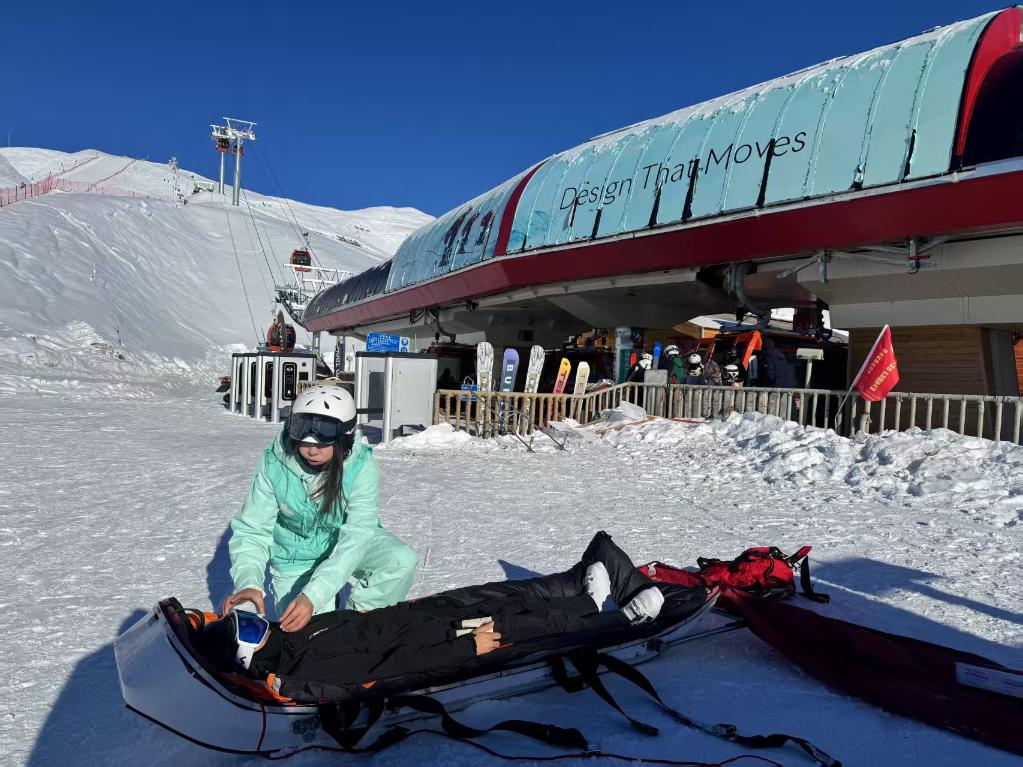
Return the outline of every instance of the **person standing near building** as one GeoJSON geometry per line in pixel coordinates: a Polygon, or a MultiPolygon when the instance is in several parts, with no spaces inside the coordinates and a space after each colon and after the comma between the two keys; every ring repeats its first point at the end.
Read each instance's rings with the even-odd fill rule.
{"type": "Polygon", "coordinates": [[[685,382],[686,374],[686,367],[682,359],[679,347],[673,343],[664,348],[663,353],[664,367],[668,372],[668,384],[679,384],[685,382]]]}

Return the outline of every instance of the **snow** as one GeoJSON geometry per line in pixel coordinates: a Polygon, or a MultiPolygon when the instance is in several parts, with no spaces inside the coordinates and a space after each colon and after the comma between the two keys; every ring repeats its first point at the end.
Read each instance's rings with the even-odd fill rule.
{"type": "MultiPolygon", "coordinates": [[[[0,594],[0,637],[9,691],[0,714],[0,763],[13,765],[256,764],[262,761],[203,750],[124,709],[111,647],[115,637],[160,599],[171,595],[196,608],[217,606],[230,588],[226,545],[229,521],[242,502],[261,452],[279,428],[226,412],[212,387],[230,352],[254,340],[231,238],[259,324],[269,320],[270,298],[256,233],[270,241],[278,264],[297,243],[285,204],[249,193],[254,213],[224,205],[205,192],[186,205],[83,193],[54,193],[0,209],[0,415],[5,431],[0,492],[0,552],[7,582],[0,594]]],[[[421,553],[413,596],[484,581],[558,570],[574,561],[595,530],[605,529],[637,560],[692,565],[698,556],[729,557],[752,545],[813,546],[813,571],[832,602],[813,608],[841,618],[969,651],[1022,668],[1023,448],[935,431],[844,438],[767,416],[741,415],[706,423],[668,421],[623,407],[596,425],[556,424],[565,451],[540,434],[529,451],[511,435],[487,442],[438,425],[380,448],[382,521],[421,553]]],[[[903,764],[1008,766],[1020,759],[944,731],[891,715],[829,689],[806,675],[746,631],[684,645],[644,667],[668,703],[704,721],[730,721],[746,732],[790,731],[808,738],[849,765],[903,764]]],[[[578,727],[605,750],[639,756],[721,761],[744,750],[673,725],[626,686],[611,684],[623,706],[663,729],[658,739],[637,734],[591,693],[546,692],[473,706],[460,716],[484,726],[509,717],[578,727]]],[[[352,270],[374,264],[426,217],[407,208],[344,212],[290,203],[323,262],[352,270]]],[[[173,189],[165,166],[87,151],[75,154],[11,148],[0,154],[25,179],[63,171],[83,183],[105,182],[162,198],[173,189]]],[[[462,745],[423,737],[365,760],[375,765],[499,763],[462,745]]],[[[509,735],[493,735],[484,742],[510,754],[552,753],[509,735]]],[[[790,767],[810,764],[799,751],[761,752],[790,767]]],[[[290,764],[322,764],[322,754],[297,754],[290,764]]]]}
{"type": "MultiPolygon", "coordinates": [[[[726,421],[698,424],[652,419],[630,426],[633,412],[614,415],[618,429],[561,424],[570,448],[528,451],[512,439],[485,442],[439,425],[379,448],[385,526],[415,546],[422,556],[413,596],[470,583],[556,570],[573,561],[595,529],[607,529],[636,560],[693,564],[697,556],[733,556],[750,545],[774,544],[789,550],[810,542],[820,589],[832,593],[832,604],[816,608],[849,620],[950,645],[1019,667],[1021,662],[1020,524],[997,517],[992,489],[1023,461],[1023,449],[943,433],[883,435],[852,441],[764,416],[733,416],[726,421]],[[923,477],[956,475],[955,486],[914,491],[923,477]],[[971,482],[983,490],[975,496],[961,490],[971,482]]],[[[199,608],[215,605],[227,592],[227,524],[241,503],[260,452],[278,428],[226,413],[211,391],[151,391],[148,399],[114,399],[84,383],[76,396],[0,396],[0,410],[11,445],[0,487],[0,545],[13,585],[0,596],[0,637],[13,686],[13,704],[0,718],[0,737],[13,764],[99,763],[254,764],[258,761],[204,751],[122,708],[111,644],[116,634],[165,595],[199,608]]],[[[1010,765],[1018,759],[957,736],[882,712],[815,683],[745,631],[689,644],[644,668],[670,703],[708,721],[730,721],[749,731],[787,730],[803,734],[850,765],[906,763],[1010,765]],[[737,705],[740,690],[746,700],[772,699],[771,707],[737,705]]],[[[615,687],[627,707],[664,728],[656,740],[634,733],[589,692],[570,696],[554,691],[472,707],[462,716],[478,725],[516,716],[580,727],[605,749],[637,755],[719,760],[743,750],[669,725],[625,688],[615,687]]],[[[419,738],[373,758],[373,764],[497,763],[456,744],[419,738]]],[[[542,747],[494,735],[485,742],[509,753],[545,753],[542,747]]],[[[789,766],[809,764],[797,751],[765,753],[789,766]]],[[[297,765],[322,763],[322,757],[303,754],[289,761],[297,765]]]]}
{"type": "MultiPolygon", "coordinates": [[[[246,193],[253,207],[232,207],[215,194],[199,193],[184,206],[173,204],[173,175],[167,166],[88,150],[72,155],[44,149],[0,149],[0,160],[30,179],[63,172],[63,178],[87,185],[120,187],[153,197],[138,199],[83,193],[56,192],[13,204],[0,211],[0,360],[0,390],[77,390],[83,377],[129,389],[142,380],[174,385],[177,378],[187,385],[227,372],[229,353],[253,346],[272,320],[274,283],[285,281],[284,264],[301,241],[292,217],[310,234],[313,251],[320,265],[358,272],[391,256],[404,237],[430,217],[408,208],[372,208],[365,211],[346,212],[246,193]]],[[[189,179],[197,174],[180,171],[181,188],[191,191],[189,179]]],[[[299,329],[299,343],[309,343],[309,335],[299,329]]]]}

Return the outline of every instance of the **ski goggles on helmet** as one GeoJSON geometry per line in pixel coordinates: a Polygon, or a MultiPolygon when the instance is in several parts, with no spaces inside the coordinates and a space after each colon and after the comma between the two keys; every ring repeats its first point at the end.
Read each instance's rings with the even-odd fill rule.
{"type": "Polygon", "coordinates": [[[288,420],[288,434],[290,438],[298,442],[307,442],[315,444],[330,444],[337,443],[343,435],[354,428],[354,421],[342,422],[334,418],[317,414],[301,413],[291,415],[288,420]]]}
{"type": "Polygon", "coordinates": [[[261,647],[269,632],[270,624],[264,617],[247,611],[233,610],[227,619],[231,622],[237,646],[235,661],[247,670],[251,663],[254,653],[261,647]]]}

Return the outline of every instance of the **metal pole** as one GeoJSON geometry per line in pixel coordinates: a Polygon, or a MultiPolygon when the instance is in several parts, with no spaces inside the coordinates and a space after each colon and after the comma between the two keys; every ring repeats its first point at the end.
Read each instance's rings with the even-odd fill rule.
{"type": "Polygon", "coordinates": [[[232,354],[231,365],[230,395],[229,402],[229,412],[234,413],[238,411],[239,399],[238,397],[240,379],[239,376],[240,369],[239,362],[239,354],[232,354]]]}
{"type": "MultiPolygon", "coordinates": [[[[353,388],[357,411],[357,424],[361,426],[368,422],[368,416],[365,412],[359,414],[358,410],[368,407],[368,393],[363,391],[363,359],[356,353],[355,361],[354,388],[353,388]]],[[[366,388],[368,391],[368,384],[366,388]]]]}
{"type": "Polygon", "coordinates": [[[250,355],[246,355],[243,359],[243,366],[244,364],[242,379],[243,388],[242,395],[242,413],[247,416],[250,415],[251,386],[252,386],[250,355]]]}
{"type": "Polygon", "coordinates": [[[384,383],[383,412],[382,419],[381,442],[384,444],[389,444],[391,437],[391,418],[393,379],[393,357],[389,356],[385,359],[384,383]]]}
{"type": "Polygon", "coordinates": [[[226,152],[220,152],[220,163],[219,186],[219,194],[224,195],[225,162],[226,152]]]}
{"type": "Polygon", "coordinates": [[[233,198],[232,203],[236,206],[240,206],[240,182],[241,174],[240,167],[242,152],[243,142],[242,138],[237,137],[235,147],[236,152],[235,154],[236,158],[234,179],[233,198]]]}
{"type": "Polygon", "coordinates": [[[270,422],[275,424],[280,423],[279,396],[279,391],[282,385],[281,377],[282,369],[280,355],[274,355],[273,362],[273,366],[271,394],[270,422]]]}
{"type": "Polygon", "coordinates": [[[320,341],[321,335],[320,331],[314,331],[312,335],[312,346],[314,354],[317,360],[319,360],[321,356],[320,349],[320,341]]]}
{"type": "Polygon", "coordinates": [[[266,370],[265,359],[261,356],[257,356],[257,388],[255,400],[255,418],[262,420],[266,415],[263,410],[264,404],[263,402],[266,389],[266,370]]]}

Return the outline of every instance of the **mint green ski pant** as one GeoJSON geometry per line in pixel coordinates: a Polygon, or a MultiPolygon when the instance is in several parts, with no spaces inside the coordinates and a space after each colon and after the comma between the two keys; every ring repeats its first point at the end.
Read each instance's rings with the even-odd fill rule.
{"type": "MultiPolygon", "coordinates": [[[[363,611],[393,605],[404,600],[410,590],[418,563],[418,556],[415,550],[386,530],[378,528],[367,551],[353,572],[354,586],[344,608],[363,611]]],[[[271,589],[275,599],[278,616],[282,614],[290,602],[299,595],[310,578],[320,560],[307,561],[279,562],[270,561],[271,589]]],[[[329,612],[336,608],[328,602],[318,613],[329,612]]]]}

